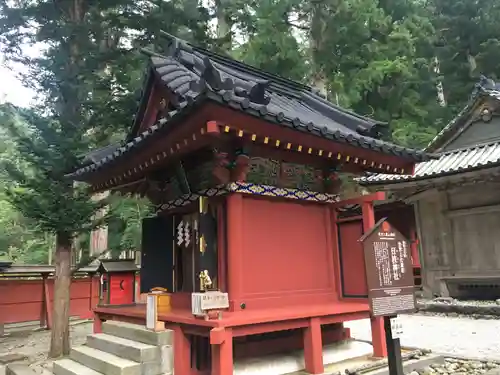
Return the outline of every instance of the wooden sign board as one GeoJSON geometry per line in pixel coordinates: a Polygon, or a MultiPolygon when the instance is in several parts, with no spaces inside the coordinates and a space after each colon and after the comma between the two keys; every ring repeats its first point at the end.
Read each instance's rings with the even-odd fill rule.
{"type": "Polygon", "coordinates": [[[373,228],[362,236],[359,241],[363,243],[365,266],[368,288],[368,296],[372,316],[392,316],[402,313],[408,313],[416,311],[416,303],[412,261],[409,241],[385,219],[380,219],[373,228]]]}
{"type": "Polygon", "coordinates": [[[197,316],[205,314],[207,310],[221,310],[229,308],[229,302],[228,293],[224,293],[217,291],[209,291],[204,293],[192,293],[192,313],[197,316]]]}
{"type": "Polygon", "coordinates": [[[146,328],[152,330],[156,329],[157,319],[157,309],[156,296],[151,294],[147,294],[146,313],[146,328]]]}

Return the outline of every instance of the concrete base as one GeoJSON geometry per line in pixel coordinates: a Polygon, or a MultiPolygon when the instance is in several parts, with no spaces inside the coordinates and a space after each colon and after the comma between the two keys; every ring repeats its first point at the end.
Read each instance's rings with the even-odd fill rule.
{"type": "MultiPolygon", "coordinates": [[[[277,355],[255,358],[250,358],[236,362],[234,366],[234,375],[279,375],[290,374],[304,370],[304,359],[303,350],[298,352],[281,355],[277,355]]],[[[347,360],[353,358],[371,355],[373,351],[372,345],[366,343],[353,340],[350,340],[323,347],[323,360],[326,365],[347,360]]]]}

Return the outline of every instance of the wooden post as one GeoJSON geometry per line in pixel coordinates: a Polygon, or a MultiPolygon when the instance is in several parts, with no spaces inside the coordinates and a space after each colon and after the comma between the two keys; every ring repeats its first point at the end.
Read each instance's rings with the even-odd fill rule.
{"type": "Polygon", "coordinates": [[[47,325],[47,303],[45,293],[45,281],[46,275],[42,274],[42,281],[41,285],[42,289],[41,288],[42,299],[42,303],[40,313],[40,318],[39,320],[40,328],[45,328],[47,325]]]}
{"type": "Polygon", "coordinates": [[[180,325],[176,325],[171,328],[174,332],[174,374],[191,375],[191,350],[190,343],[187,336],[182,329],[180,325]]]}
{"type": "Polygon", "coordinates": [[[322,345],[322,341],[321,326],[319,318],[311,318],[308,326],[304,330],[304,351],[305,369],[307,373],[314,374],[323,374],[324,372],[323,358],[322,345]]]}
{"type": "Polygon", "coordinates": [[[384,317],[384,325],[386,337],[386,342],[388,353],[388,357],[389,375],[404,375],[403,365],[402,358],[401,347],[399,338],[392,338],[391,317],[384,317]]]}
{"type": "MultiPolygon", "coordinates": [[[[370,319],[372,336],[373,354],[374,357],[387,357],[387,350],[385,333],[384,326],[384,322],[383,318],[379,317],[371,317],[370,319]]],[[[374,213],[373,202],[363,202],[362,205],[363,227],[364,231],[365,232],[369,231],[375,224],[375,217],[374,213]]]]}
{"type": "Polygon", "coordinates": [[[242,226],[243,212],[243,198],[241,194],[230,194],[227,199],[227,226],[228,230],[227,235],[227,284],[230,303],[230,311],[236,311],[240,309],[239,305],[241,301],[242,283],[241,273],[242,261],[241,257],[243,242],[243,230],[242,226]]]}
{"type": "Polygon", "coordinates": [[[89,291],[90,295],[89,296],[89,312],[90,316],[92,316],[93,308],[94,310],[93,299],[93,294],[94,290],[93,288],[94,278],[94,274],[90,273],[88,275],[90,283],[89,291]]]}
{"type": "Polygon", "coordinates": [[[225,328],[213,328],[210,333],[210,340],[212,356],[212,365],[211,374],[218,375],[233,375],[233,338],[231,329],[225,328]]]}
{"type": "Polygon", "coordinates": [[[52,327],[52,304],[50,299],[50,295],[48,281],[48,276],[49,275],[46,274],[42,275],[42,277],[43,282],[45,313],[46,311],[46,325],[47,329],[51,329],[52,327]]]}
{"type": "Polygon", "coordinates": [[[100,333],[102,333],[102,321],[99,314],[95,312],[93,312],[94,319],[93,322],[93,331],[95,334],[100,333]]]}

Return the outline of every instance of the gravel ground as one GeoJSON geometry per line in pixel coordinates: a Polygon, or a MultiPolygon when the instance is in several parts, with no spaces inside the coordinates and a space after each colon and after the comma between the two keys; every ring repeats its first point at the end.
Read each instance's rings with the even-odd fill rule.
{"type": "Polygon", "coordinates": [[[409,373],[406,375],[432,375],[436,374],[445,375],[477,375],[484,374],[500,367],[499,363],[488,361],[471,361],[452,358],[445,358],[445,365],[432,365],[409,373]]]}
{"type": "MultiPolygon", "coordinates": [[[[5,337],[0,337],[0,355],[18,353],[27,356],[26,363],[28,363],[36,370],[41,367],[50,369],[51,365],[51,361],[47,361],[47,355],[50,344],[50,331],[39,331],[37,332],[24,332],[14,333],[5,337]]],[[[92,333],[92,323],[86,322],[70,326],[71,343],[74,347],[85,343],[87,335],[92,333]]],[[[42,371],[36,371],[40,373],[42,371]]]]}
{"type": "MultiPolygon", "coordinates": [[[[403,334],[401,340],[403,346],[431,349],[435,353],[461,356],[469,358],[484,358],[500,360],[500,320],[471,319],[464,317],[449,317],[414,315],[400,315],[403,326],[403,334]]],[[[366,340],[371,340],[370,324],[368,319],[346,323],[346,326],[351,328],[351,333],[354,338],[366,340]]]]}

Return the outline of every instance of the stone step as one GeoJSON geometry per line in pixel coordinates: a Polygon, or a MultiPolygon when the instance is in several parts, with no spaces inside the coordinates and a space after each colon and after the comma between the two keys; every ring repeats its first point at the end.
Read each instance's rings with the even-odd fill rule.
{"type": "Polygon", "coordinates": [[[37,373],[31,368],[27,365],[23,364],[8,364],[6,368],[5,374],[8,375],[37,375],[37,373]]]}
{"type": "Polygon", "coordinates": [[[104,375],[92,369],[72,360],[68,358],[58,360],[53,363],[53,374],[56,375],[104,375]]]}
{"type": "Polygon", "coordinates": [[[71,350],[70,357],[71,359],[81,364],[105,375],[141,375],[141,367],[139,363],[127,359],[121,358],[113,354],[107,353],[103,351],[85,346],[81,346],[71,350]]]}
{"type": "Polygon", "coordinates": [[[156,346],[150,345],[120,337],[109,335],[104,333],[100,333],[87,336],[87,346],[96,349],[127,359],[140,363],[156,361],[160,361],[159,351],[156,346]]]}
{"type": "Polygon", "coordinates": [[[154,346],[159,346],[172,345],[173,337],[173,332],[169,330],[160,332],[151,331],[140,325],[115,321],[107,321],[102,324],[102,329],[103,333],[114,336],[135,341],[154,346]]]}

